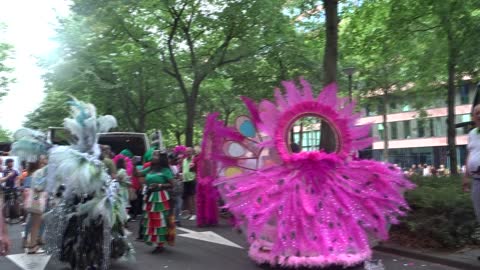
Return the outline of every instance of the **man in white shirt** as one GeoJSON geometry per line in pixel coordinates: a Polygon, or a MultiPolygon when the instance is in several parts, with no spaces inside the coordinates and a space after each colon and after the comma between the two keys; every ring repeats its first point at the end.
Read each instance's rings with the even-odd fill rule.
{"type": "MultiPolygon", "coordinates": [[[[466,161],[466,167],[464,176],[463,181],[463,187],[464,191],[469,192],[471,187],[472,196],[471,196],[477,220],[480,224],[480,104],[474,107],[472,118],[474,122],[476,127],[469,132],[468,137],[468,143],[467,147],[468,153],[466,161]],[[471,185],[470,183],[470,179],[468,178],[473,178],[471,185]]],[[[476,229],[475,235],[480,234],[480,227],[476,229]]]]}

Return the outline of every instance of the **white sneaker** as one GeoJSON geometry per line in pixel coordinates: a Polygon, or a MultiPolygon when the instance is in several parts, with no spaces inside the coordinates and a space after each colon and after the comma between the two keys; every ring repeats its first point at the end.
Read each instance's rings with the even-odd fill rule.
{"type": "Polygon", "coordinates": [[[43,254],[47,252],[42,248],[34,249],[26,248],[25,250],[28,256],[29,255],[38,254],[43,254]]]}
{"type": "Polygon", "coordinates": [[[46,250],[42,249],[44,248],[40,248],[34,253],[37,254],[42,254],[46,253],[46,250]]]}
{"type": "Polygon", "coordinates": [[[196,215],[190,215],[192,216],[188,219],[192,221],[196,220],[196,215]]]}

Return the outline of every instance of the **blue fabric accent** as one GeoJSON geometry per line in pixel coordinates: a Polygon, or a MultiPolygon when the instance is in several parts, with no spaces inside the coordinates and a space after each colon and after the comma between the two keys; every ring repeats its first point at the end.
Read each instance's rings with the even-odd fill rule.
{"type": "Polygon", "coordinates": [[[24,180],[23,185],[24,188],[30,188],[31,186],[32,178],[31,176],[27,176],[24,180]]]}
{"type": "Polygon", "coordinates": [[[246,120],[240,125],[239,130],[241,134],[247,137],[255,137],[256,133],[256,132],[255,128],[253,124],[250,120],[246,120]]]}

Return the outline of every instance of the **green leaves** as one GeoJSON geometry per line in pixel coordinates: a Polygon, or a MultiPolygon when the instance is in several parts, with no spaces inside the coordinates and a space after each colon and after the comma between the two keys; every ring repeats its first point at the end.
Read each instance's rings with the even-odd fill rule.
{"type": "MultiPolygon", "coordinates": [[[[63,20],[57,36],[62,43],[57,59],[45,63],[50,72],[45,76],[51,97],[43,106],[30,116],[30,125],[43,114],[58,118],[47,122],[57,122],[64,117],[60,114],[46,114],[56,108],[48,104],[62,101],[54,96],[59,93],[72,94],[91,101],[96,105],[100,113],[113,113],[118,119],[122,130],[144,131],[158,128],[178,139],[178,134],[186,134],[186,144],[192,144],[196,133],[193,126],[203,126],[203,116],[210,110],[219,110],[231,115],[242,105],[236,98],[241,94],[264,97],[258,94],[259,85],[254,84],[262,76],[248,72],[248,79],[238,70],[264,70],[272,79],[265,90],[271,93],[272,85],[279,81],[275,66],[271,66],[275,55],[286,59],[282,52],[285,44],[295,39],[295,34],[282,12],[283,1],[239,1],[235,0],[221,1],[214,0],[206,1],[184,0],[160,1],[144,0],[138,1],[118,0],[106,1],[74,0],[73,7],[74,14],[69,18],[63,20]],[[234,83],[240,81],[249,81],[248,88],[234,83]],[[256,68],[256,63],[263,63],[256,68]]],[[[285,72],[281,75],[288,79],[285,72]]],[[[289,50],[294,51],[293,45],[289,50]]]]}
{"type": "MultiPolygon", "coordinates": [[[[11,56],[11,55],[13,48],[10,44],[6,43],[1,39],[0,40],[0,99],[4,96],[5,96],[8,89],[9,84],[13,82],[15,80],[11,77],[11,73],[14,69],[6,64],[7,60],[12,57],[11,56]]],[[[4,28],[0,21],[0,34],[2,33],[4,28]]]]}
{"type": "MultiPolygon", "coordinates": [[[[58,123],[65,117],[58,108],[63,107],[61,95],[73,95],[93,102],[101,113],[112,113],[117,117],[122,130],[146,131],[160,128],[173,144],[180,136],[188,144],[198,141],[205,114],[218,110],[228,121],[245,110],[237,97],[244,95],[257,100],[271,97],[273,88],[279,86],[281,81],[304,76],[317,89],[321,88],[324,71],[322,67],[325,39],[325,12],[319,7],[323,1],[245,0],[165,0],[111,0],[107,1],[73,0],[73,16],[63,19],[57,38],[61,44],[56,57],[43,63],[49,72],[45,76],[49,96],[42,106],[29,118],[32,125],[37,118],[39,125],[58,123]]],[[[416,107],[428,106],[435,97],[448,95],[444,84],[447,80],[447,44],[444,31],[449,24],[456,40],[458,74],[470,74],[474,77],[479,73],[477,48],[480,13],[477,2],[472,0],[419,1],[369,0],[369,1],[339,1],[339,45],[340,67],[355,66],[357,70],[353,77],[354,93],[372,97],[372,90],[385,90],[395,99],[405,100],[415,94],[416,107]]],[[[382,95],[378,95],[365,102],[385,104],[382,95]]],[[[346,93],[346,76],[339,74],[341,88],[346,93]]]]}

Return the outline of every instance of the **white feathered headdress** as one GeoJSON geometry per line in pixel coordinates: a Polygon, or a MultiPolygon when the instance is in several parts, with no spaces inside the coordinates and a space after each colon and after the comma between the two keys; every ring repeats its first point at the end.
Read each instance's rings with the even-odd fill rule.
{"type": "Polygon", "coordinates": [[[96,113],[96,109],[94,105],[80,101],[74,98],[69,102],[71,109],[71,118],[66,118],[64,121],[64,125],[76,139],[72,147],[77,150],[84,153],[92,153],[96,144],[97,138],[97,133],[107,132],[109,130],[117,126],[117,122],[114,116],[108,115],[102,116],[97,118],[96,113]]]}
{"type": "Polygon", "coordinates": [[[51,146],[47,141],[45,134],[39,131],[26,128],[21,128],[15,132],[13,136],[14,142],[11,147],[11,155],[18,156],[20,160],[24,160],[28,162],[33,162],[37,161],[40,155],[44,155],[48,153],[48,151],[51,146]]]}

